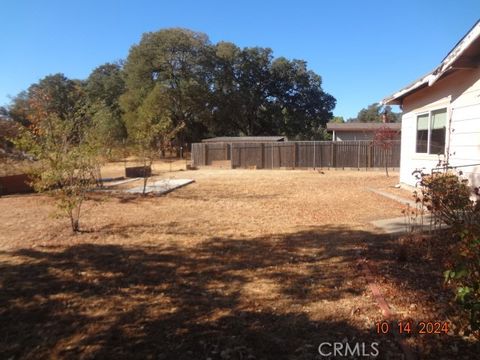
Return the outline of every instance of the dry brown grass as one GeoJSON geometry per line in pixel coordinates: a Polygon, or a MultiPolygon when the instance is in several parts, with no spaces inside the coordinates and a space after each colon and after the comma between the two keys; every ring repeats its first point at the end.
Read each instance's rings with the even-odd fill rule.
{"type": "MultiPolygon", "coordinates": [[[[367,187],[384,188],[395,184],[396,177],[387,178],[376,172],[340,171],[313,171],[219,170],[179,171],[182,166],[179,162],[177,171],[168,174],[169,164],[153,167],[157,177],[194,178],[195,183],[164,196],[133,197],[94,195],[86,204],[87,209],[81,221],[84,233],[72,235],[65,220],[52,218],[53,205],[51,199],[41,195],[0,197],[0,322],[0,351],[9,356],[25,358],[106,358],[213,359],[315,359],[318,343],[325,341],[379,341],[379,336],[373,333],[374,321],[382,319],[355,262],[372,247],[376,247],[375,260],[380,263],[389,261],[395,242],[378,233],[367,224],[370,220],[399,216],[401,205],[368,191],[367,187]]],[[[384,337],[380,339],[382,354],[394,354],[400,352],[392,337],[384,337]]],[[[120,176],[123,164],[113,164],[104,169],[104,176],[120,176]]]]}
{"type": "MultiPolygon", "coordinates": [[[[157,176],[148,181],[163,177],[195,179],[195,183],[162,197],[132,198],[123,197],[113,198],[99,195],[86,203],[84,215],[81,220],[84,229],[93,232],[103,243],[118,242],[120,228],[123,235],[142,232],[142,236],[135,238],[139,243],[158,242],[161,234],[161,241],[190,242],[197,243],[213,236],[255,237],[271,234],[285,234],[323,225],[345,226],[354,229],[365,229],[367,221],[400,215],[401,205],[370,192],[367,187],[384,187],[396,181],[392,178],[386,178],[375,172],[341,171],[327,171],[323,174],[315,171],[211,170],[165,172],[168,163],[162,167],[155,165],[154,172],[157,176]],[[195,237],[169,236],[169,229],[181,229],[185,234],[194,233],[195,237]]],[[[13,196],[0,199],[4,206],[15,210],[0,215],[5,230],[0,234],[0,248],[56,244],[66,245],[72,242],[88,240],[89,235],[73,236],[69,233],[66,220],[51,218],[54,211],[51,199],[41,195],[13,196]]],[[[102,173],[113,177],[122,175],[123,164],[118,163],[105,168],[102,173]]],[[[132,187],[141,184],[140,180],[125,186],[132,187]]]]}

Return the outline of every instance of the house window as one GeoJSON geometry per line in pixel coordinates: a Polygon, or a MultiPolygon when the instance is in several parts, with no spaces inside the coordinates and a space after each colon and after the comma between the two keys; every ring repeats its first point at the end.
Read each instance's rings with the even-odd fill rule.
{"type": "Polygon", "coordinates": [[[437,110],[424,114],[418,115],[417,118],[416,151],[417,153],[438,154],[444,154],[445,147],[447,108],[437,110]]]}
{"type": "Polygon", "coordinates": [[[422,114],[417,117],[417,133],[416,152],[419,153],[427,153],[428,151],[428,126],[429,114],[422,114]]]}

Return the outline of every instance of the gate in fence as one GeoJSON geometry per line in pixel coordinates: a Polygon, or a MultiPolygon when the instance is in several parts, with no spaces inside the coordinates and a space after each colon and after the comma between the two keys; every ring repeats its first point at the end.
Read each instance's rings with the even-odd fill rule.
{"type": "Polygon", "coordinates": [[[305,141],[250,143],[192,143],[192,166],[198,167],[205,166],[220,166],[234,168],[255,168],[259,169],[298,168],[380,168],[385,167],[385,160],[389,168],[398,168],[400,164],[400,140],[390,141],[389,146],[385,146],[369,141],[305,141]]]}

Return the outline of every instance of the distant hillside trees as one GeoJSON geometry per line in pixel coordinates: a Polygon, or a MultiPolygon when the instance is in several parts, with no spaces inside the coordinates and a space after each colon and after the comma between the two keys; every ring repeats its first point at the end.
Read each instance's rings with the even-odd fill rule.
{"type": "Polygon", "coordinates": [[[341,116],[334,116],[333,118],[328,121],[331,123],[345,123],[345,121],[343,117],[341,116]]]}
{"type": "Polygon", "coordinates": [[[206,35],[183,29],[168,29],[157,32],[144,34],[139,44],[132,47],[124,67],[124,75],[126,83],[126,91],[121,98],[122,107],[125,113],[125,122],[127,130],[135,128],[135,124],[147,105],[151,109],[153,98],[163,109],[156,109],[158,119],[167,117],[174,128],[185,122],[185,128],[175,136],[180,143],[196,140],[208,131],[207,125],[212,94],[211,84],[212,76],[210,69],[210,45],[206,35]]]}
{"type": "Polygon", "coordinates": [[[132,47],[124,67],[126,91],[121,98],[127,128],[137,121],[139,109],[152,91],[163,97],[162,101],[174,127],[183,122],[186,126],[176,135],[178,143],[196,141],[207,135],[264,135],[279,134],[291,137],[309,138],[318,133],[318,129],[326,124],[335,105],[335,99],[321,89],[321,77],[307,68],[306,62],[300,60],[274,59],[271,49],[258,47],[242,49],[227,41],[212,45],[205,34],[183,29],[167,29],[152,33],[144,34],[139,44],[132,47]]]}
{"type": "Polygon", "coordinates": [[[388,106],[383,106],[378,103],[373,103],[364,108],[360,110],[356,118],[352,119],[349,119],[349,121],[367,122],[383,122],[383,117],[386,116],[387,118],[387,122],[393,123],[396,122],[401,122],[401,118],[402,114],[400,113],[393,112],[391,107],[387,105],[388,106]]]}
{"type": "Polygon", "coordinates": [[[105,158],[111,157],[113,150],[122,146],[127,138],[127,132],[124,120],[124,114],[120,106],[120,97],[125,91],[125,83],[121,64],[106,63],[94,69],[90,75],[84,83],[85,94],[86,96],[85,102],[86,110],[91,122],[91,126],[95,128],[94,134],[102,152],[105,158]]]}
{"type": "Polygon", "coordinates": [[[233,43],[221,42],[213,45],[205,34],[185,29],[173,28],[144,34],[139,43],[133,46],[124,62],[104,64],[94,69],[88,78],[82,81],[69,79],[62,74],[49,75],[16,96],[8,108],[9,115],[19,123],[31,127],[43,117],[54,115],[61,120],[73,111],[81,115],[76,118],[95,128],[95,134],[102,143],[104,154],[108,155],[111,149],[126,142],[132,142],[138,129],[137,122],[145,121],[145,114],[149,114],[151,124],[161,123],[165,133],[172,134],[173,139],[166,139],[162,134],[160,148],[172,141],[178,145],[199,140],[208,136],[231,135],[284,135],[290,138],[305,139],[322,138],[324,133],[322,129],[331,117],[336,101],[334,97],[322,90],[322,78],[310,69],[304,60],[290,60],[283,57],[274,58],[271,49],[258,47],[240,48],[233,43]],[[37,87],[43,88],[45,99],[38,99],[37,87]],[[41,109],[34,107],[43,102],[49,106],[41,109]]]}

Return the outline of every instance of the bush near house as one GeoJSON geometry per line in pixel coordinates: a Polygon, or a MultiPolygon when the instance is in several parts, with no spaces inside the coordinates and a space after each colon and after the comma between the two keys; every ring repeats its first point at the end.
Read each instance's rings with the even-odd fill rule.
{"type": "Polygon", "coordinates": [[[457,173],[451,171],[447,165],[443,165],[443,171],[429,175],[419,173],[421,192],[416,194],[417,201],[421,201],[433,215],[436,220],[451,226],[449,236],[451,243],[451,251],[446,265],[445,282],[454,288],[456,299],[463,309],[468,312],[470,320],[470,330],[475,332],[480,338],[480,213],[479,188],[472,189],[476,199],[472,199],[472,190],[468,185],[468,181],[461,177],[461,172],[457,173]]]}

